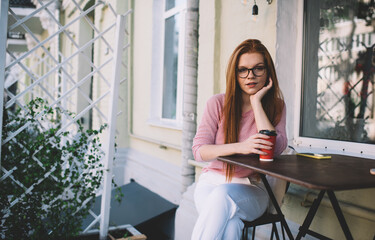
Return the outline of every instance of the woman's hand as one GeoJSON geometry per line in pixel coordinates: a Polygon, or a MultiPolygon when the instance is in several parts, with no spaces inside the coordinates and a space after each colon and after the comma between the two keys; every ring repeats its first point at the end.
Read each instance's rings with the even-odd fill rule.
{"type": "Polygon", "coordinates": [[[276,129],[274,127],[268,118],[263,108],[261,101],[262,99],[268,91],[272,88],[273,84],[273,82],[271,78],[269,78],[269,83],[266,85],[253,95],[250,95],[250,100],[254,115],[256,124],[258,130],[266,129],[268,130],[272,130],[276,129]]]}
{"type": "Polygon", "coordinates": [[[246,140],[238,143],[238,149],[237,149],[239,154],[268,154],[260,150],[261,149],[272,149],[272,145],[273,145],[270,141],[264,140],[269,138],[269,136],[262,134],[258,133],[251,136],[246,140]]]}
{"type": "Polygon", "coordinates": [[[272,81],[271,77],[269,77],[269,81],[268,85],[266,85],[262,88],[256,93],[252,95],[250,95],[250,100],[252,104],[256,101],[260,102],[266,93],[271,89],[273,85],[273,81],[272,81]]]}

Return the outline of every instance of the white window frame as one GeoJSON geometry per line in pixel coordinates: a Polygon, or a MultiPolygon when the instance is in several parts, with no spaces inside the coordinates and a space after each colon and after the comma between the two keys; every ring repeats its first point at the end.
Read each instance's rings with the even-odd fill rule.
{"type": "Polygon", "coordinates": [[[277,7],[277,30],[276,59],[275,64],[278,76],[280,80],[280,86],[284,92],[284,95],[287,106],[287,133],[290,140],[289,145],[293,146],[298,152],[307,151],[317,153],[332,153],[371,158],[375,158],[375,145],[369,144],[314,138],[304,137],[300,136],[300,117],[302,113],[301,109],[302,97],[303,42],[304,18],[304,1],[298,0],[290,0],[286,2],[280,1],[277,7]],[[290,81],[295,81],[293,86],[290,81]]]}
{"type": "MultiPolygon", "coordinates": [[[[302,97],[302,81],[303,75],[302,71],[303,65],[303,43],[304,21],[304,1],[294,0],[298,2],[297,21],[297,30],[296,61],[295,82],[296,86],[294,107],[294,130],[293,128],[294,135],[293,144],[298,152],[307,151],[319,153],[333,153],[341,154],[364,157],[373,158],[375,157],[375,146],[371,144],[360,143],[325,139],[302,137],[300,135],[300,127],[301,121],[300,117],[302,113],[301,109],[302,97]]],[[[296,16],[288,16],[292,18],[296,16]]]]}
{"type": "Polygon", "coordinates": [[[165,0],[154,0],[153,5],[153,22],[152,45],[152,58],[151,81],[151,91],[150,116],[147,122],[151,125],[155,126],[181,130],[182,126],[183,88],[185,48],[185,27],[186,7],[186,3],[166,11],[165,10],[165,0]],[[178,13],[181,14],[178,51],[177,83],[176,106],[176,119],[167,119],[162,117],[163,97],[163,76],[164,54],[165,20],[178,13]]]}

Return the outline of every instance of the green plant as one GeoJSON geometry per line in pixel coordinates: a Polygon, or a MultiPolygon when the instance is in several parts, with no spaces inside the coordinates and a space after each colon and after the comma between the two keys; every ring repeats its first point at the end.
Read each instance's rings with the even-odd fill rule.
{"type": "Polygon", "coordinates": [[[102,126],[97,130],[85,130],[78,120],[74,131],[63,131],[61,117],[65,115],[74,116],[70,113],[63,112],[58,108],[51,108],[42,98],[37,98],[29,103],[25,109],[19,109],[14,113],[4,113],[3,130],[2,136],[3,140],[1,159],[3,174],[0,179],[0,238],[13,239],[64,239],[78,234],[81,230],[82,220],[88,215],[88,211],[94,202],[96,192],[100,186],[103,174],[103,167],[101,163],[102,152],[100,148],[99,136],[107,126],[102,126]],[[27,126],[14,137],[7,139],[23,126],[27,126]],[[6,171],[12,172],[7,176],[6,171]]]}

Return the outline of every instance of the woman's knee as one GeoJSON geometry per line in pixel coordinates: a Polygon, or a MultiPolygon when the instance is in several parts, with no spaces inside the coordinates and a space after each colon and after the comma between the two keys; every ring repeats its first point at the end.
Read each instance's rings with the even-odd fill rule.
{"type": "Polygon", "coordinates": [[[232,217],[237,210],[237,206],[236,202],[232,199],[230,192],[231,192],[231,188],[230,184],[222,184],[214,189],[211,193],[207,202],[214,209],[221,209],[221,211],[225,211],[230,216],[228,217],[232,217]]]}
{"type": "Polygon", "coordinates": [[[223,184],[218,186],[211,192],[210,197],[210,198],[219,200],[228,199],[226,198],[230,197],[231,188],[230,184],[223,184]]]}
{"type": "Polygon", "coordinates": [[[223,184],[218,186],[214,189],[213,194],[214,196],[221,199],[229,197],[230,198],[234,200],[236,199],[240,199],[250,194],[251,195],[253,195],[253,192],[249,192],[251,191],[251,187],[248,186],[243,184],[223,184]]]}

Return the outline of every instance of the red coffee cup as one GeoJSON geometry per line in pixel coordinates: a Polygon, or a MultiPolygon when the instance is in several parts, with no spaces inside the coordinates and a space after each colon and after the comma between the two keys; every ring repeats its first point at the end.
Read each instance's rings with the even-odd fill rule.
{"type": "Polygon", "coordinates": [[[264,155],[260,154],[259,157],[260,161],[273,161],[274,153],[274,148],[276,140],[277,132],[273,130],[260,130],[259,133],[269,136],[269,138],[265,140],[272,142],[273,143],[272,148],[273,149],[259,149],[262,151],[268,154],[266,155],[264,155]]]}

